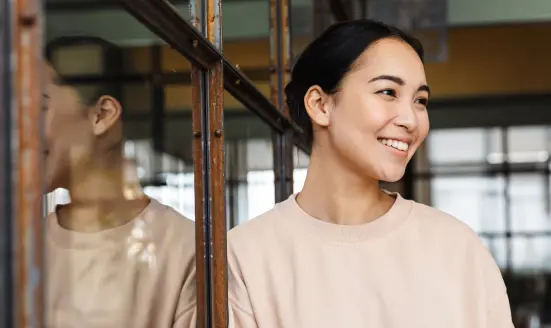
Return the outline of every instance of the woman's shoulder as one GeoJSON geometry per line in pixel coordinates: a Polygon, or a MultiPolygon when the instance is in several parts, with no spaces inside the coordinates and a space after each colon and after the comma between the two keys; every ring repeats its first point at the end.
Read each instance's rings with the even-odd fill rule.
{"type": "Polygon", "coordinates": [[[228,233],[228,242],[231,243],[237,242],[240,240],[262,239],[269,235],[273,234],[277,220],[282,216],[278,209],[281,204],[276,204],[273,208],[234,227],[228,233]]]}

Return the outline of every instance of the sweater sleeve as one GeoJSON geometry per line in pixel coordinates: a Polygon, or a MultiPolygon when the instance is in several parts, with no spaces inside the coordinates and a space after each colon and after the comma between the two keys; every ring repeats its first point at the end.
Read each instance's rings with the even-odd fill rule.
{"type": "Polygon", "coordinates": [[[196,308],[195,303],[191,308],[186,311],[182,313],[179,313],[175,318],[174,325],[173,323],[172,328],[195,328],[196,326],[196,308]]]}
{"type": "Polygon", "coordinates": [[[196,328],[197,314],[196,289],[196,272],[194,259],[191,259],[188,264],[187,274],[184,275],[183,281],[177,303],[172,328],[196,328]]]}
{"type": "Polygon", "coordinates": [[[511,310],[506,288],[501,271],[490,252],[483,244],[480,240],[477,240],[477,244],[475,256],[478,258],[477,265],[481,273],[483,283],[485,287],[486,301],[486,316],[487,328],[514,328],[512,319],[511,310]]]}
{"type": "Polygon", "coordinates": [[[493,303],[490,307],[488,312],[487,327],[490,328],[514,328],[512,320],[511,312],[508,297],[506,293],[502,293],[493,303]]]}
{"type": "Polygon", "coordinates": [[[229,306],[230,304],[229,323],[229,328],[258,328],[254,315],[243,309],[233,300],[230,297],[229,306]]]}
{"type": "Polygon", "coordinates": [[[259,328],[257,324],[249,294],[235,255],[232,250],[231,244],[228,244],[228,287],[229,309],[229,328],[259,328]]]}

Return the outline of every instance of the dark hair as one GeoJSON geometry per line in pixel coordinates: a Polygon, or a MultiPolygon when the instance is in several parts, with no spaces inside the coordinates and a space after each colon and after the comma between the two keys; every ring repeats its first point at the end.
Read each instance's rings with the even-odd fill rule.
{"type": "Polygon", "coordinates": [[[116,61],[115,63],[111,63],[110,66],[119,69],[121,65],[120,62],[120,48],[114,44],[107,41],[101,38],[92,36],[64,36],[52,40],[48,42],[45,48],[45,55],[48,62],[52,65],[58,76],[59,83],[70,86],[76,89],[80,96],[83,104],[87,106],[95,105],[99,98],[106,95],[112,96],[118,98],[120,90],[119,85],[112,83],[79,83],[74,80],[74,76],[66,74],[59,68],[55,60],[55,54],[58,49],[82,46],[96,46],[101,47],[103,55],[103,61],[116,61]]]}
{"type": "Polygon", "coordinates": [[[335,24],[330,27],[311,43],[306,48],[299,57],[293,69],[291,79],[285,88],[287,103],[292,118],[304,131],[309,141],[313,141],[313,130],[311,121],[306,111],[304,103],[304,97],[308,89],[316,84],[328,94],[333,94],[337,91],[342,80],[352,67],[355,62],[368,47],[377,41],[386,38],[397,38],[409,44],[423,61],[424,53],[421,43],[417,39],[394,27],[376,21],[365,19],[359,19],[335,24]]]}

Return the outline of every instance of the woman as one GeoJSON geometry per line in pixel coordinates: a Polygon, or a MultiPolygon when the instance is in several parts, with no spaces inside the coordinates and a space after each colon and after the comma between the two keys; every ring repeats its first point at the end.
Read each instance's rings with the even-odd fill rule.
{"type": "Polygon", "coordinates": [[[237,327],[328,328],[401,328],[412,327],[435,328],[499,328],[512,327],[508,297],[500,272],[490,254],[472,230],[456,219],[435,209],[404,199],[399,195],[378,189],[379,181],[395,182],[402,177],[408,162],[427,135],[429,128],[427,105],[430,93],[423,66],[423,51],[420,42],[395,28],[368,19],[335,24],[309,45],[297,61],[292,73],[292,79],[285,89],[291,114],[313,140],[313,147],[307,176],[303,190],[259,217],[235,228],[229,235],[230,300],[232,324],[237,327]]]}
{"type": "MultiPolygon", "coordinates": [[[[138,192],[130,192],[128,183],[129,167],[123,155],[122,105],[107,86],[79,88],[67,82],[60,69],[56,70],[48,64],[45,71],[45,133],[46,191],[50,192],[62,187],[70,192],[71,203],[56,208],[48,217],[46,251],[48,267],[46,278],[47,295],[46,328],[81,327],[108,328],[195,328],[196,312],[194,224],[170,208],[138,192]]],[[[96,39],[63,39],[65,46],[96,46],[104,42],[96,39]]]]}

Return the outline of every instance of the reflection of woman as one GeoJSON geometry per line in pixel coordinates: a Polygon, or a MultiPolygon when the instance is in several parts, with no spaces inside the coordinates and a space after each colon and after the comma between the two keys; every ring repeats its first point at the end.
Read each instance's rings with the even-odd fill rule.
{"type": "Polygon", "coordinates": [[[138,193],[129,198],[125,188],[125,161],[122,155],[123,138],[121,117],[122,107],[118,100],[103,88],[96,88],[87,95],[65,81],[49,64],[45,76],[45,143],[46,181],[47,193],[60,187],[69,190],[71,203],[58,207],[48,218],[47,243],[47,327],[56,328],[74,327],[183,328],[193,327],[195,314],[194,253],[194,222],[182,217],[176,211],[138,193]]]}
{"type": "Polygon", "coordinates": [[[332,328],[338,327],[355,328],[375,327],[380,328],[499,328],[512,327],[508,298],[500,272],[490,254],[472,230],[456,219],[435,209],[404,199],[400,195],[379,190],[378,181],[397,181],[403,176],[406,165],[428,133],[429,124],[426,106],[429,96],[422,59],[423,51],[418,41],[398,30],[369,20],[358,20],[335,25],[310,44],[297,61],[286,91],[290,112],[313,139],[313,150],[304,189],[259,217],[235,228],[229,235],[229,293],[233,326],[237,327],[332,328]]]}
{"type": "Polygon", "coordinates": [[[125,159],[123,163],[123,172],[124,180],[123,193],[126,199],[130,200],[133,199],[137,199],[145,196],[143,189],[140,184],[138,173],[135,161],[129,159],[125,159]]]}

